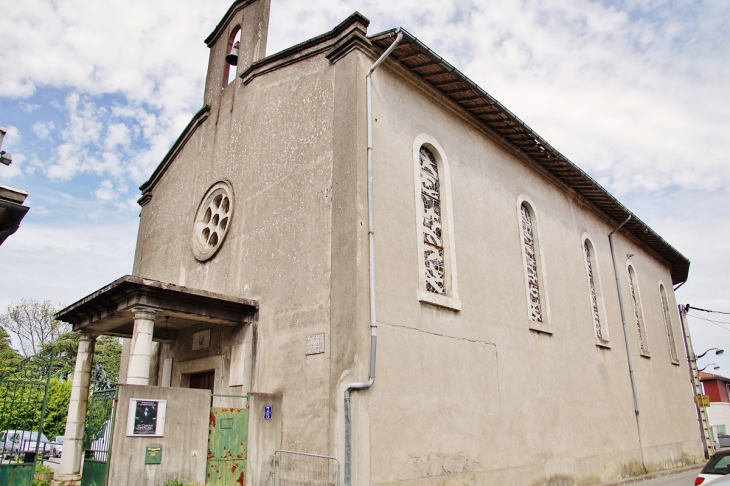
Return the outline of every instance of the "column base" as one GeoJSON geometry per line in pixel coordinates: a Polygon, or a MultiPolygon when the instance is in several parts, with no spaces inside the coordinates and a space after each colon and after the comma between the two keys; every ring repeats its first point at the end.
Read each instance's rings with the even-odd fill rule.
{"type": "Polygon", "coordinates": [[[56,474],[51,482],[51,486],[81,486],[81,474],[61,475],[56,474]]]}

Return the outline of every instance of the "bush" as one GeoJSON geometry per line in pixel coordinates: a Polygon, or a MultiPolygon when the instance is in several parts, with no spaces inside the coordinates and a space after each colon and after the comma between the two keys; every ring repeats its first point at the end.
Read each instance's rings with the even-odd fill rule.
{"type": "Polygon", "coordinates": [[[176,477],[176,478],[168,480],[164,483],[164,486],[198,486],[197,483],[194,483],[188,480],[180,480],[180,479],[176,477]]]}

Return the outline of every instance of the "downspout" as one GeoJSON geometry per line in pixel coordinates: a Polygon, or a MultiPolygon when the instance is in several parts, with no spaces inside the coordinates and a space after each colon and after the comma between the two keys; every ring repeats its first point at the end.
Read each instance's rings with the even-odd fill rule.
{"type": "Polygon", "coordinates": [[[366,79],[367,127],[367,166],[368,198],[369,272],[370,316],[371,342],[369,378],[368,382],[356,382],[348,384],[344,393],[345,437],[344,486],[351,486],[351,457],[350,392],[367,389],[374,385],[375,375],[377,336],[376,304],[375,291],[375,265],[374,242],[374,212],[373,189],[373,139],[371,81],[372,74],[383,61],[387,58],[403,39],[403,33],[399,27],[395,32],[398,37],[371,67],[367,73],[366,79]]]}
{"type": "Polygon", "coordinates": [[[633,217],[630,214],[627,219],[612,231],[608,236],[612,258],[621,315],[625,340],[628,364],[632,388],[639,445],[642,458],[642,467],[646,470],[643,447],[642,446],[640,420],[639,421],[640,409],[637,392],[633,367],[630,352],[630,347],[624,308],[619,281],[619,276],[616,261],[612,237],[618,231],[633,217]]]}

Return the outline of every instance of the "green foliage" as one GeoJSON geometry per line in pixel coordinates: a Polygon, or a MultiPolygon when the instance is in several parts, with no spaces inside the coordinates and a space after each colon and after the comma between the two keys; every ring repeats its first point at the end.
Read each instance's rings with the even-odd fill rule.
{"type": "Polygon", "coordinates": [[[168,480],[164,483],[164,486],[198,486],[198,483],[195,483],[188,480],[181,480],[176,477],[176,478],[168,480]]]}
{"type": "MultiPolygon", "coordinates": [[[[54,353],[54,376],[61,380],[72,380],[74,371],[78,346],[78,334],[73,332],[68,332],[60,335],[54,342],[46,344],[43,348],[44,353],[54,353]]],[[[117,383],[121,354],[121,345],[118,337],[103,335],[98,337],[96,341],[94,356],[94,364],[98,361],[113,383],[117,383]]]]}
{"type": "Polygon", "coordinates": [[[0,326],[0,369],[5,369],[8,367],[13,365],[21,360],[20,355],[11,347],[10,338],[7,332],[0,326]]]}
{"type": "Polygon", "coordinates": [[[68,324],[55,320],[55,314],[58,309],[47,300],[42,302],[31,299],[21,299],[21,301],[9,304],[5,312],[0,315],[0,325],[17,346],[20,353],[25,357],[34,356],[41,352],[43,346],[56,340],[59,335],[69,330],[68,324]]]}
{"type": "Polygon", "coordinates": [[[71,381],[60,381],[53,377],[50,382],[48,400],[44,422],[43,432],[49,439],[55,436],[64,435],[68,409],[72,385],[71,381]]]}
{"type": "Polygon", "coordinates": [[[37,463],[36,466],[35,471],[38,472],[51,472],[55,471],[49,466],[44,465],[46,464],[37,463]]]}

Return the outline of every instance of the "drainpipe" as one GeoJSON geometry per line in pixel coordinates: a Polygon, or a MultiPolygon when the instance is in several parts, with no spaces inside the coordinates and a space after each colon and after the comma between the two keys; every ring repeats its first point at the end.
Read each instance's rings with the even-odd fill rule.
{"type": "Polygon", "coordinates": [[[633,217],[630,214],[627,219],[612,231],[608,236],[612,258],[621,315],[625,340],[628,364],[632,388],[635,410],[635,414],[638,436],[640,450],[642,458],[642,465],[646,471],[643,448],[642,446],[640,420],[639,421],[640,410],[635,380],[634,372],[631,359],[630,347],[624,308],[619,281],[619,276],[616,261],[612,237],[618,231],[633,217]]]}
{"type": "Polygon", "coordinates": [[[366,78],[367,119],[368,205],[369,240],[369,274],[370,316],[371,342],[369,380],[365,382],[356,382],[348,384],[344,393],[345,433],[345,443],[344,486],[351,486],[351,457],[350,392],[367,389],[374,385],[377,341],[377,330],[375,288],[374,223],[373,180],[373,140],[371,80],[372,74],[383,61],[387,58],[403,39],[403,33],[399,27],[395,32],[397,34],[397,38],[372,66],[367,73],[366,78]]]}

